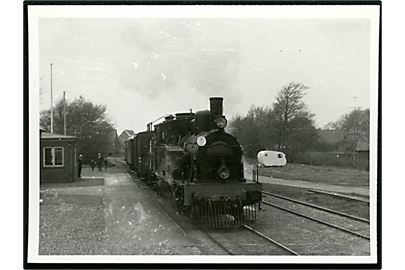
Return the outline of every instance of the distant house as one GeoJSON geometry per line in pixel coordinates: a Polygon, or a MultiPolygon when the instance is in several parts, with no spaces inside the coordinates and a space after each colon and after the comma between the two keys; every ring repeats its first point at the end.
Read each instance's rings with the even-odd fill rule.
{"type": "Polygon", "coordinates": [[[351,136],[349,136],[337,144],[339,145],[338,146],[337,148],[339,153],[348,157],[350,157],[354,160],[358,160],[364,162],[365,164],[368,163],[369,157],[369,142],[366,140],[362,138],[354,138],[351,136]]]}
{"type": "Polygon", "coordinates": [[[74,136],[70,136],[57,134],[53,134],[40,130],[40,183],[49,182],[73,182],[78,178],[77,167],[77,143],[78,139],[74,136]]]}
{"type": "Polygon", "coordinates": [[[345,137],[342,131],[336,130],[318,130],[319,138],[319,142],[325,143],[331,145],[336,153],[339,153],[340,155],[351,156],[352,158],[355,153],[356,159],[368,160],[369,149],[369,145],[368,141],[363,138],[362,136],[353,134],[347,134],[345,137]]]}
{"type": "Polygon", "coordinates": [[[120,147],[119,151],[121,155],[124,155],[125,151],[125,143],[128,139],[129,138],[134,136],[135,134],[136,133],[132,130],[125,129],[118,137],[118,139],[120,147]]]}
{"type": "Polygon", "coordinates": [[[367,141],[363,140],[359,140],[356,146],[355,150],[357,158],[361,160],[365,160],[368,161],[369,159],[369,144],[367,141]]]}
{"type": "Polygon", "coordinates": [[[119,139],[121,143],[123,143],[130,137],[135,135],[135,132],[132,130],[125,129],[118,137],[118,139],[119,139]]]}

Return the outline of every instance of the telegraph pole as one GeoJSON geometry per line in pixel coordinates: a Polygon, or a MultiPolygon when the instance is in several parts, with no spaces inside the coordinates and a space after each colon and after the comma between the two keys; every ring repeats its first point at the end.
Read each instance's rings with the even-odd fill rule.
{"type": "Polygon", "coordinates": [[[353,106],[354,110],[357,110],[356,103],[356,101],[358,97],[356,96],[353,97],[354,103],[354,108],[353,106]]]}
{"type": "Polygon", "coordinates": [[[54,64],[50,63],[50,82],[51,98],[51,134],[53,134],[53,93],[52,76],[52,65],[54,64]]]}
{"type": "Polygon", "coordinates": [[[66,105],[65,94],[65,90],[63,93],[63,108],[64,124],[64,135],[66,135],[66,105]]]}
{"type": "Polygon", "coordinates": [[[355,120],[354,133],[355,139],[355,143],[353,155],[354,163],[356,163],[357,158],[356,154],[356,150],[358,143],[359,139],[359,135],[358,133],[359,127],[358,118],[356,112],[359,108],[356,106],[356,102],[357,98],[355,95],[353,98],[354,101],[353,114],[354,112],[353,116],[355,117],[354,122],[355,120]]]}

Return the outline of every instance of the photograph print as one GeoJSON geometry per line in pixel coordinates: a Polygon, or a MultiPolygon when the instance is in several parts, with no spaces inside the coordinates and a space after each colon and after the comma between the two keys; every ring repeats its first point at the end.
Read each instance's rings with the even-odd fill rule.
{"type": "Polygon", "coordinates": [[[25,178],[26,212],[25,266],[81,264],[117,264],[137,266],[146,264],[155,267],[179,263],[194,267],[228,264],[253,268],[265,265],[341,265],[378,267],[381,261],[380,254],[379,104],[380,4],[356,5],[148,5],[142,4],[112,5],[72,5],[32,4],[25,2],[26,102],[27,173],[25,178]]]}

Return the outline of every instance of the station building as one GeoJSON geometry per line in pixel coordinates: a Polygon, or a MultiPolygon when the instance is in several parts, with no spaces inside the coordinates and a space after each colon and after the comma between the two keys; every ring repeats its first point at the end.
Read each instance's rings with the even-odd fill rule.
{"type": "Polygon", "coordinates": [[[53,134],[40,130],[40,182],[43,183],[66,182],[72,182],[78,179],[77,162],[78,157],[77,150],[77,145],[78,139],[74,136],[70,136],[57,134],[53,134]]]}

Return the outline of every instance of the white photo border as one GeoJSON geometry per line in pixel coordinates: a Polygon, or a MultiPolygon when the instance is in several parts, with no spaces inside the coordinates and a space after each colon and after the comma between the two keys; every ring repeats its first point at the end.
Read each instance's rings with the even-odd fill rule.
{"type": "Polygon", "coordinates": [[[31,5],[27,5],[28,21],[28,87],[28,119],[28,170],[28,198],[28,223],[27,263],[62,263],[66,264],[75,263],[115,263],[134,264],[145,263],[168,264],[172,263],[201,264],[246,263],[253,264],[378,264],[378,256],[377,199],[378,195],[377,184],[378,153],[379,83],[379,71],[380,5],[242,5],[138,5],[133,5],[31,5]],[[142,256],[138,255],[130,256],[107,256],[97,255],[71,256],[39,255],[39,162],[39,91],[39,86],[38,19],[49,18],[165,18],[253,18],[340,19],[370,19],[370,146],[370,256],[231,256],[142,256]]]}

